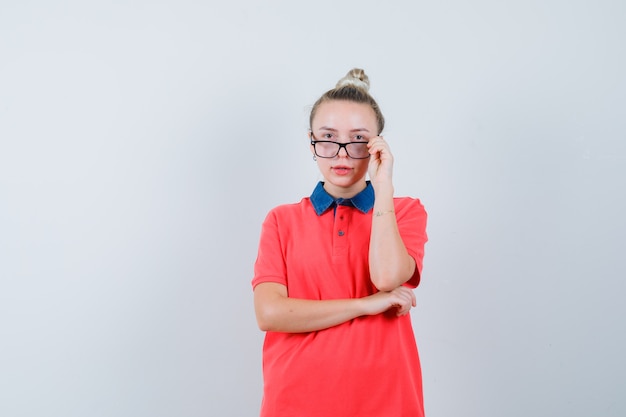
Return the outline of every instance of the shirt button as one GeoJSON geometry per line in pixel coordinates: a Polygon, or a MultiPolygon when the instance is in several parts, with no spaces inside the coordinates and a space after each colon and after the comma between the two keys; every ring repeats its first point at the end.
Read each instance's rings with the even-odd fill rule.
{"type": "Polygon", "coordinates": [[[345,234],[343,230],[340,230],[338,233],[339,236],[344,236],[344,234],[345,234]]]}

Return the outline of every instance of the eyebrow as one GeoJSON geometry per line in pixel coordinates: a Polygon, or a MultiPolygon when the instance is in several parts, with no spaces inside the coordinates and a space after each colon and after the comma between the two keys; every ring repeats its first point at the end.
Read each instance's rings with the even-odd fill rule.
{"type": "MultiPolygon", "coordinates": [[[[358,129],[354,129],[350,130],[351,134],[353,132],[368,132],[369,134],[369,130],[365,128],[356,128],[358,129]]],[[[332,132],[337,132],[338,130],[333,128],[322,126],[324,127],[320,127],[319,130],[331,131],[332,132]]]]}

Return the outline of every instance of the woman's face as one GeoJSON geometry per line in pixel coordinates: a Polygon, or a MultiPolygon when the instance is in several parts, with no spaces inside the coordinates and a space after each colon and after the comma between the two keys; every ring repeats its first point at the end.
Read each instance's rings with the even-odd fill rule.
{"type": "MultiPolygon", "coordinates": [[[[349,151],[352,156],[363,156],[359,151],[359,147],[364,148],[366,143],[372,138],[378,136],[376,115],[373,109],[367,104],[348,101],[333,100],[324,102],[318,107],[311,126],[313,141],[330,141],[342,143],[355,142],[363,143],[363,145],[349,145],[347,153],[343,146],[335,157],[327,158],[320,157],[322,144],[317,144],[318,150],[317,163],[325,181],[324,187],[328,193],[335,197],[348,198],[353,196],[364,189],[366,185],[365,178],[368,170],[369,158],[357,159],[348,156],[349,151]]],[[[313,144],[310,151],[315,154],[313,144]]]]}

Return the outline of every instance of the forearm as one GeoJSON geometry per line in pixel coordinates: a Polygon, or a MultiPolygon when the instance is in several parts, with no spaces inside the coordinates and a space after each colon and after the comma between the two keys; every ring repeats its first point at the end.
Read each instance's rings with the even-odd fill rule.
{"type": "Polygon", "coordinates": [[[415,270],[415,261],[408,253],[399,232],[393,201],[393,186],[380,186],[376,191],[376,198],[373,211],[369,253],[369,266],[372,283],[381,291],[390,291],[405,283],[412,277],[415,270]]]}
{"type": "Polygon", "coordinates": [[[408,314],[410,309],[415,306],[415,297],[411,289],[400,286],[389,292],[381,291],[365,297],[352,299],[322,300],[315,300],[291,298],[287,295],[287,288],[281,284],[268,282],[257,285],[254,291],[254,302],[257,321],[261,330],[292,333],[299,333],[323,330],[344,323],[360,316],[380,314],[390,309],[395,309],[398,316],[408,314]]]}
{"type": "Polygon", "coordinates": [[[258,324],[261,330],[266,331],[288,332],[293,333],[317,331],[338,325],[368,313],[365,307],[365,303],[360,299],[314,300],[292,298],[288,297],[283,287],[276,284],[260,284],[255,290],[255,308],[258,324]]]}

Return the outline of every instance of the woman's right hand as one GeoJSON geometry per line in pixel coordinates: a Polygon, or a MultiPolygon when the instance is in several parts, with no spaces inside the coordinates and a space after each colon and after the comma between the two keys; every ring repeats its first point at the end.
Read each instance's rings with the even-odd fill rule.
{"type": "Polygon", "coordinates": [[[362,299],[365,303],[366,315],[372,315],[379,314],[393,308],[397,309],[396,313],[398,317],[408,314],[411,308],[416,306],[416,300],[414,292],[411,289],[404,286],[400,286],[389,292],[382,291],[362,299]]]}

